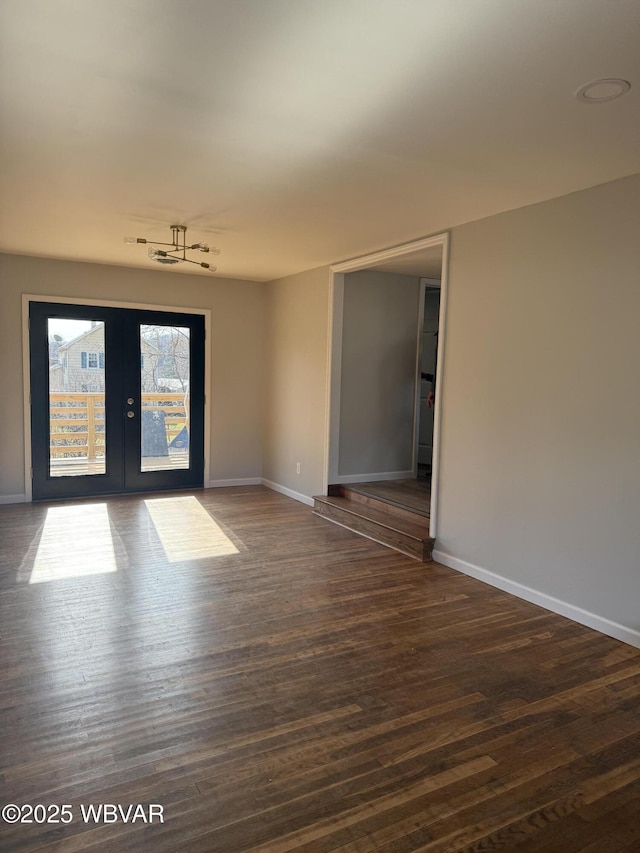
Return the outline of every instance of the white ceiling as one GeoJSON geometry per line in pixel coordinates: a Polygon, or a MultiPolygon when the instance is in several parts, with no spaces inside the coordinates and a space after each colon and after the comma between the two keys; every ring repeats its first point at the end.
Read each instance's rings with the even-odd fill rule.
{"type": "Polygon", "coordinates": [[[191,241],[205,240],[220,247],[218,275],[264,280],[350,258],[437,232],[457,224],[640,172],[640,2],[634,0],[285,0],[2,0],[0,7],[0,250],[158,269],[143,246],[124,246],[123,234],[169,240],[171,223],[188,224],[191,241]],[[601,105],[578,103],[573,92],[589,80],[616,76],[632,81],[629,95],[601,105]]]}

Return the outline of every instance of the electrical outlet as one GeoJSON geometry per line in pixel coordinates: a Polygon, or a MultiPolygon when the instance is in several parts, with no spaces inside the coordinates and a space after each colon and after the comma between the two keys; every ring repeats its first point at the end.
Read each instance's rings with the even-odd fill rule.
{"type": "Polygon", "coordinates": [[[296,474],[299,475],[300,475],[301,471],[301,464],[302,463],[298,462],[296,464],[296,474]]]}

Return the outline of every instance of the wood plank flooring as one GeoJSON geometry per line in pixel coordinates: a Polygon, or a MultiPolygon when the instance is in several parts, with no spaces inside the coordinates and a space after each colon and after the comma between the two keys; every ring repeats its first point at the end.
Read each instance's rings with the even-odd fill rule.
{"type": "Polygon", "coordinates": [[[259,487],[0,507],[0,672],[1,804],[70,804],[73,818],[69,825],[0,824],[2,851],[71,851],[217,853],[389,853],[515,850],[521,853],[618,853],[640,850],[640,651],[434,563],[421,564],[313,515],[310,508],[259,487]],[[81,804],[162,804],[165,823],[83,822],[81,804]]]}
{"type": "MultiPolygon", "coordinates": [[[[85,476],[105,473],[105,458],[101,457],[89,459],[85,457],[66,459],[52,458],[50,466],[50,473],[52,477],[65,476],[85,476]]],[[[172,450],[169,455],[164,457],[141,457],[141,472],[151,471],[189,468],[189,451],[172,450]]]]}

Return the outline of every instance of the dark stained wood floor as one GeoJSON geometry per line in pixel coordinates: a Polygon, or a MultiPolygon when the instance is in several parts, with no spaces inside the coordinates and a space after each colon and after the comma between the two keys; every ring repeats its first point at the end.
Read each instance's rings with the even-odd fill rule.
{"type": "Polygon", "coordinates": [[[68,825],[0,825],[0,850],[216,853],[369,853],[517,850],[521,853],[616,853],[640,850],[640,651],[436,564],[421,564],[314,516],[309,508],[260,487],[169,495],[0,507],[0,715],[2,803],[71,804],[74,820],[68,825]],[[163,804],[165,824],[84,824],[78,808],[85,804],[163,804]]]}

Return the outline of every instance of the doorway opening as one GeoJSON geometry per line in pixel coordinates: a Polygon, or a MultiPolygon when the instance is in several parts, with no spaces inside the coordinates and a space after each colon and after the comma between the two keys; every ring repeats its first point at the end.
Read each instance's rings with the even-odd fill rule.
{"type": "Polygon", "coordinates": [[[433,463],[434,412],[435,404],[435,395],[437,384],[437,352],[439,336],[439,315],[441,278],[420,278],[420,304],[424,313],[420,325],[421,334],[420,351],[420,383],[417,407],[415,474],[419,480],[431,480],[433,463]]]}
{"type": "Polygon", "coordinates": [[[353,507],[352,501],[375,508],[376,512],[403,518],[420,541],[415,546],[406,540],[392,546],[425,560],[436,536],[439,480],[439,452],[442,382],[437,381],[444,367],[448,236],[443,234],[332,266],[332,301],[329,406],[327,422],[325,494],[329,504],[315,507],[317,512],[349,526],[342,518],[337,519],[337,511],[358,512],[357,524],[367,536],[382,541],[380,532],[353,507]]]}

